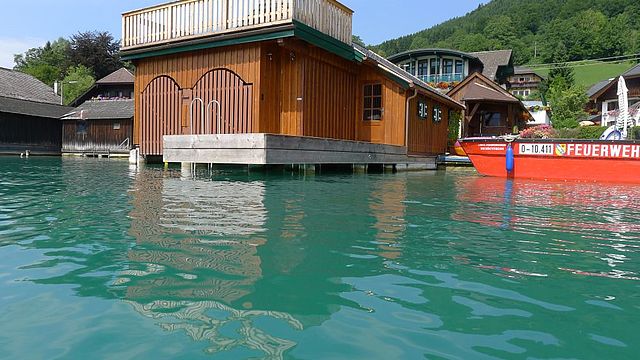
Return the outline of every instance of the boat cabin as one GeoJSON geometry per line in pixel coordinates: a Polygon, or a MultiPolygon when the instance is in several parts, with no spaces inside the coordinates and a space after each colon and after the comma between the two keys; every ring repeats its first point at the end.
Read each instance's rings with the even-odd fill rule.
{"type": "MultiPolygon", "coordinates": [[[[164,155],[165,161],[173,161],[163,147],[167,144],[189,144],[179,148],[192,154],[198,146],[205,146],[199,154],[219,150],[223,142],[236,144],[227,153],[239,154],[242,142],[260,138],[243,136],[249,134],[269,134],[283,136],[269,140],[284,142],[297,149],[309,145],[306,159],[283,155],[270,161],[279,163],[322,162],[318,157],[319,151],[333,152],[330,162],[357,163],[356,158],[338,158],[336,154],[358,147],[360,156],[380,151],[386,162],[401,156],[438,154],[446,152],[449,111],[462,111],[462,105],[373,52],[352,43],[352,10],[334,0],[190,0],[173,2],[123,14],[122,56],[136,65],[135,92],[134,142],[143,157],[164,155]],[[333,141],[318,144],[318,138],[333,141]],[[374,148],[366,144],[390,146],[374,148]]],[[[215,158],[213,162],[234,162],[233,156],[215,158]]],[[[237,162],[252,163],[249,158],[237,162]]]]}

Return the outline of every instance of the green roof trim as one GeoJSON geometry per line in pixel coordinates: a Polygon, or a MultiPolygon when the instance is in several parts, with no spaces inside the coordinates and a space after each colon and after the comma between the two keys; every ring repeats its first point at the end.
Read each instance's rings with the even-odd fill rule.
{"type": "Polygon", "coordinates": [[[213,48],[258,42],[283,38],[292,37],[295,35],[294,30],[284,30],[275,32],[261,34],[221,40],[214,40],[202,43],[171,47],[148,51],[140,50],[140,53],[136,53],[128,54],[125,50],[122,60],[130,60],[174,54],[184,52],[194,51],[213,48]]]}
{"type": "Polygon", "coordinates": [[[323,49],[350,61],[355,61],[362,62],[362,57],[355,50],[352,46],[334,38],[298,21],[294,20],[295,30],[294,29],[295,36],[323,49]]]}

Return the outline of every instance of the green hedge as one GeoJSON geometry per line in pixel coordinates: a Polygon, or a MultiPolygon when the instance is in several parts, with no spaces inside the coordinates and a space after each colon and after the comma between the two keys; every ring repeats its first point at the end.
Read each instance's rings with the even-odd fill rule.
{"type": "Polygon", "coordinates": [[[587,126],[585,127],[580,127],[579,130],[577,138],[580,139],[599,139],[607,128],[606,127],[598,126],[587,126]]]}
{"type": "Polygon", "coordinates": [[[588,127],[583,127],[567,129],[561,129],[557,130],[557,138],[566,139],[599,139],[604,132],[607,128],[599,126],[586,126],[588,127]]]}
{"type": "Polygon", "coordinates": [[[635,126],[630,129],[630,135],[631,139],[638,140],[640,140],[640,126],[635,126]]]}

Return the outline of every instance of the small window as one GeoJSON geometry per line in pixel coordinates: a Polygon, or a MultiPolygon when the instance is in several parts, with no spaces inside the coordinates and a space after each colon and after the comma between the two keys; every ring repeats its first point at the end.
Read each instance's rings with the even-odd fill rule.
{"type": "Polygon", "coordinates": [[[433,120],[436,124],[437,123],[441,122],[442,118],[442,111],[440,106],[438,105],[434,105],[433,108],[432,112],[433,114],[433,120]]]}
{"type": "Polygon", "coordinates": [[[364,87],[364,102],[363,121],[377,121],[382,120],[383,109],[382,104],[382,84],[366,84],[364,87]]]}
{"type": "Polygon", "coordinates": [[[422,100],[419,100],[418,103],[418,118],[421,120],[426,120],[428,117],[428,106],[426,102],[422,100]]]}
{"type": "Polygon", "coordinates": [[[485,112],[480,115],[482,123],[484,127],[501,127],[503,126],[501,113],[497,112],[485,112]]]}
{"type": "Polygon", "coordinates": [[[120,130],[121,128],[121,124],[118,122],[117,122],[113,124],[113,130],[120,130]]]}
{"type": "Polygon", "coordinates": [[[87,134],[88,125],[86,120],[78,120],[76,123],[76,133],[80,135],[84,135],[87,134]]]}

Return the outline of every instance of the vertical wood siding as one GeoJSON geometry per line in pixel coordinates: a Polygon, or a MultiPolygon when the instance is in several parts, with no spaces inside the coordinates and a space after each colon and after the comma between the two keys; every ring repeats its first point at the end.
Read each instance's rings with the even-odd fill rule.
{"type": "Polygon", "coordinates": [[[181,100],[179,88],[175,81],[169,77],[165,76],[160,76],[151,81],[144,90],[141,95],[140,108],[140,137],[141,141],[140,146],[141,153],[145,155],[162,155],[162,137],[165,135],[174,135],[181,134],[181,100]]]}
{"type": "MultiPolygon", "coordinates": [[[[228,94],[229,99],[235,98],[240,100],[241,111],[231,111],[223,109],[222,113],[231,116],[226,126],[226,132],[246,130],[251,133],[257,131],[259,115],[259,97],[252,94],[255,88],[259,89],[260,79],[260,44],[250,44],[142,59],[136,61],[134,142],[139,145],[143,155],[162,155],[162,135],[190,134],[189,106],[194,96],[202,95],[209,96],[220,94],[228,94]],[[241,91],[237,87],[237,92],[231,91],[234,79],[221,77],[213,73],[206,75],[215,69],[226,69],[239,77],[244,84],[241,91]],[[220,85],[229,90],[215,90],[205,91],[204,86],[223,80],[220,85]],[[171,79],[169,82],[157,79],[171,79]],[[251,83],[252,87],[244,86],[251,83]]],[[[194,107],[194,115],[199,117],[199,111],[194,107]]],[[[195,121],[194,127],[200,125],[200,121],[195,121]]]]}
{"type": "Polygon", "coordinates": [[[5,148],[24,147],[33,151],[47,151],[59,153],[61,148],[61,138],[62,128],[59,119],[42,118],[33,116],[6,113],[0,112],[0,152],[5,148]]]}
{"type": "Polygon", "coordinates": [[[444,154],[447,150],[449,111],[448,107],[421,94],[417,98],[410,100],[409,111],[409,137],[408,150],[410,154],[425,155],[444,154]],[[418,113],[418,101],[424,101],[427,105],[427,118],[423,119],[419,118],[418,113]],[[439,105],[442,112],[441,121],[437,123],[433,121],[433,107],[439,105]]]}
{"type": "Polygon", "coordinates": [[[194,106],[194,134],[228,134],[249,133],[253,132],[252,106],[253,92],[253,84],[247,84],[236,74],[226,69],[216,69],[205,74],[196,84],[193,90],[193,98],[203,99],[204,113],[197,109],[199,103],[194,106]],[[211,102],[218,101],[219,106],[211,102]],[[220,123],[216,122],[220,114],[220,123]]]}
{"type": "Polygon", "coordinates": [[[133,123],[132,119],[116,119],[112,120],[86,120],[86,133],[78,133],[78,120],[67,120],[63,121],[62,152],[87,152],[91,151],[102,152],[129,152],[129,147],[119,146],[127,139],[132,140],[133,127],[133,123]],[[120,129],[113,129],[115,123],[120,123],[120,129]]]}

